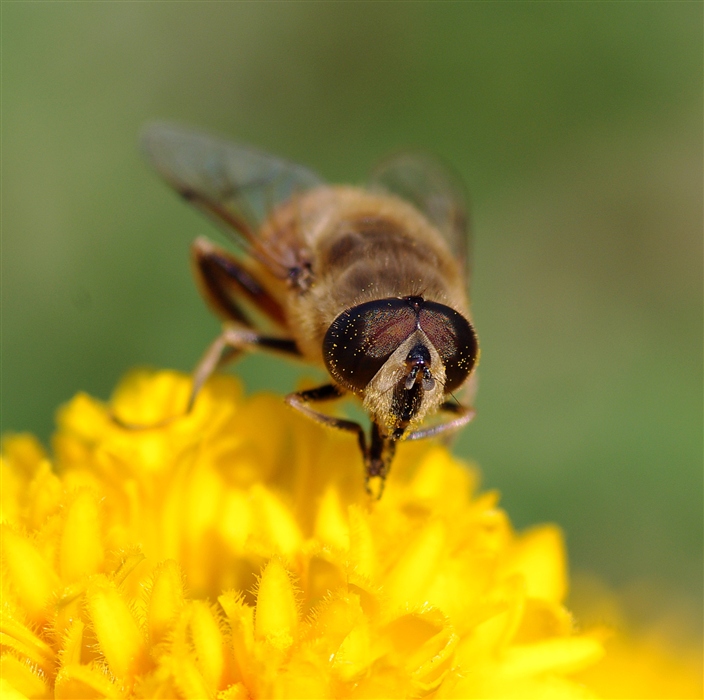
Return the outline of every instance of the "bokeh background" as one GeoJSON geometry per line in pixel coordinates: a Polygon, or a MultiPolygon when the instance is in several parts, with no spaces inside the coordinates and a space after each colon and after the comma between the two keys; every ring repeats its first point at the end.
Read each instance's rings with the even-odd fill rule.
{"type": "MultiPolygon", "coordinates": [[[[2,429],[33,431],[48,443],[57,406],[81,389],[106,399],[125,370],[139,364],[190,370],[219,327],[195,291],[188,265],[188,244],[197,234],[219,235],[173,196],[142,162],[135,144],[141,125],[152,118],[170,119],[223,133],[315,168],[331,181],[362,182],[373,162],[398,148],[419,147],[439,153],[463,175],[471,192],[474,235],[473,309],[482,347],[477,421],[463,432],[455,449],[481,466],[485,488],[498,488],[517,527],[554,520],[565,529],[573,570],[593,573],[651,618],[680,607],[693,633],[700,632],[702,584],[702,3],[2,3],[2,429]]],[[[293,390],[301,370],[276,359],[251,357],[236,366],[250,389],[293,390]]]]}

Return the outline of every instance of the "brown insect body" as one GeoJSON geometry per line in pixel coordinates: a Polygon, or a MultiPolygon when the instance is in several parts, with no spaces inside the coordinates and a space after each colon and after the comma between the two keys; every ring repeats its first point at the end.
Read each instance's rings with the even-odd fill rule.
{"type": "Polygon", "coordinates": [[[448,176],[433,160],[397,158],[381,172],[374,190],[322,184],[311,172],[249,149],[176,127],[157,125],[146,132],[144,142],[148,157],[164,177],[185,199],[214,219],[250,251],[247,258],[236,257],[200,238],[193,246],[194,266],[200,287],[211,306],[226,322],[223,333],[213,344],[195,372],[192,402],[205,379],[221,364],[241,350],[259,348],[282,351],[328,368],[332,384],[286,397],[289,404],[319,422],[356,433],[365,462],[367,478],[380,477],[379,496],[399,439],[418,439],[460,427],[471,420],[473,410],[446,401],[446,397],[466,381],[478,360],[478,345],[469,318],[463,249],[464,222],[461,197],[448,176]],[[369,446],[360,424],[319,413],[309,404],[339,397],[348,392],[357,396],[370,416],[373,427],[369,446]],[[278,328],[284,337],[263,335],[240,304],[249,301],[278,328]],[[422,429],[423,420],[440,409],[455,415],[451,420],[422,429]],[[265,194],[263,207],[257,196],[265,194]]]}
{"type": "MultiPolygon", "coordinates": [[[[416,298],[441,303],[466,316],[468,309],[464,281],[458,261],[454,259],[444,240],[421,213],[399,198],[350,187],[322,187],[289,202],[273,213],[263,226],[259,237],[263,250],[283,260],[293,252],[298,265],[306,268],[308,275],[302,284],[280,282],[270,292],[281,299],[288,320],[287,329],[306,359],[324,365],[323,341],[333,321],[344,311],[367,302],[389,298],[416,298]]],[[[415,426],[439,407],[443,400],[444,371],[440,356],[421,328],[414,333],[397,339],[397,355],[392,364],[396,371],[381,374],[363,389],[338,382],[361,398],[365,407],[388,434],[392,434],[399,424],[389,408],[392,398],[388,393],[405,371],[404,361],[413,346],[423,341],[431,353],[431,364],[438,384],[403,428],[415,426]]]]}
{"type": "Polygon", "coordinates": [[[260,236],[263,247],[282,258],[296,250],[298,264],[310,266],[312,283],[278,285],[277,295],[285,306],[289,320],[289,329],[306,358],[313,362],[322,362],[322,340],[332,321],[344,310],[368,301],[390,297],[419,296],[448,305],[463,314],[468,315],[466,292],[459,267],[443,240],[424,217],[407,203],[395,197],[373,194],[359,188],[338,187],[315,190],[285,205],[281,211],[275,211],[262,228],[260,236]]]}

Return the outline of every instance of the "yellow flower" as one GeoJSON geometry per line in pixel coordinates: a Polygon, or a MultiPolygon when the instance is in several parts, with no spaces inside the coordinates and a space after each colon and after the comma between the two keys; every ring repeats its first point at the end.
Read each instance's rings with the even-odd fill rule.
{"type": "MultiPolygon", "coordinates": [[[[433,443],[402,444],[381,502],[370,500],[364,491],[361,460],[354,438],[313,424],[287,409],[277,397],[262,395],[245,400],[235,379],[217,376],[203,389],[192,414],[155,429],[132,431],[118,427],[103,404],[81,394],[61,410],[52,461],[32,437],[18,436],[5,440],[2,468],[2,696],[10,698],[351,698],[592,697],[571,675],[593,664],[603,653],[598,635],[579,633],[563,603],[568,585],[561,532],[550,524],[516,535],[493,493],[476,494],[476,474],[433,443]]],[[[123,421],[149,425],[178,414],[187,399],[191,381],[182,375],[135,373],[117,389],[111,408],[123,421]]]]}

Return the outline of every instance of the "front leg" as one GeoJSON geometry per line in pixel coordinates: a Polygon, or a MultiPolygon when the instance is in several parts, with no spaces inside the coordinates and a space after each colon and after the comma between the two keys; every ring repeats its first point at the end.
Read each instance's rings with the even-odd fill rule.
{"type": "Polygon", "coordinates": [[[353,421],[330,416],[315,410],[308,405],[310,403],[337,399],[345,395],[336,385],[328,384],[316,388],[290,394],[285,397],[285,402],[292,407],[314,421],[327,426],[355,433],[357,437],[360,449],[366,461],[367,452],[366,437],[361,425],[353,421]]]}
{"type": "Polygon", "coordinates": [[[371,435],[371,443],[369,453],[365,461],[366,470],[365,483],[365,488],[370,495],[375,495],[371,485],[371,479],[379,478],[378,489],[376,495],[377,500],[381,498],[385,486],[385,482],[396,450],[396,440],[391,436],[383,434],[377,422],[372,422],[371,435]]]}
{"type": "Polygon", "coordinates": [[[378,499],[382,494],[385,482],[395,450],[395,441],[391,438],[382,434],[377,424],[372,421],[371,443],[368,448],[364,430],[359,423],[349,420],[327,415],[310,407],[309,403],[331,400],[340,398],[344,395],[341,389],[331,383],[314,389],[290,394],[286,398],[286,403],[313,420],[324,425],[354,433],[357,437],[359,447],[362,454],[365,466],[365,487],[368,493],[378,499]],[[370,482],[374,477],[379,479],[379,486],[376,494],[372,488],[370,482]]]}

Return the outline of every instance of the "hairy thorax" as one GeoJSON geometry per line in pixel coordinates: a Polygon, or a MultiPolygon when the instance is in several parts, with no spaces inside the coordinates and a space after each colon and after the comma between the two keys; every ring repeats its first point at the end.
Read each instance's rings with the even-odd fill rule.
{"type": "Polygon", "coordinates": [[[299,198],[274,214],[262,233],[270,249],[297,255],[297,264],[309,268],[309,278],[300,287],[289,290],[285,297],[292,333],[304,355],[314,361],[320,361],[322,339],[333,320],[344,310],[373,299],[415,296],[445,304],[461,313],[468,313],[459,260],[454,258],[441,234],[412,206],[393,196],[376,194],[352,187],[326,187],[317,189],[299,198]]]}

